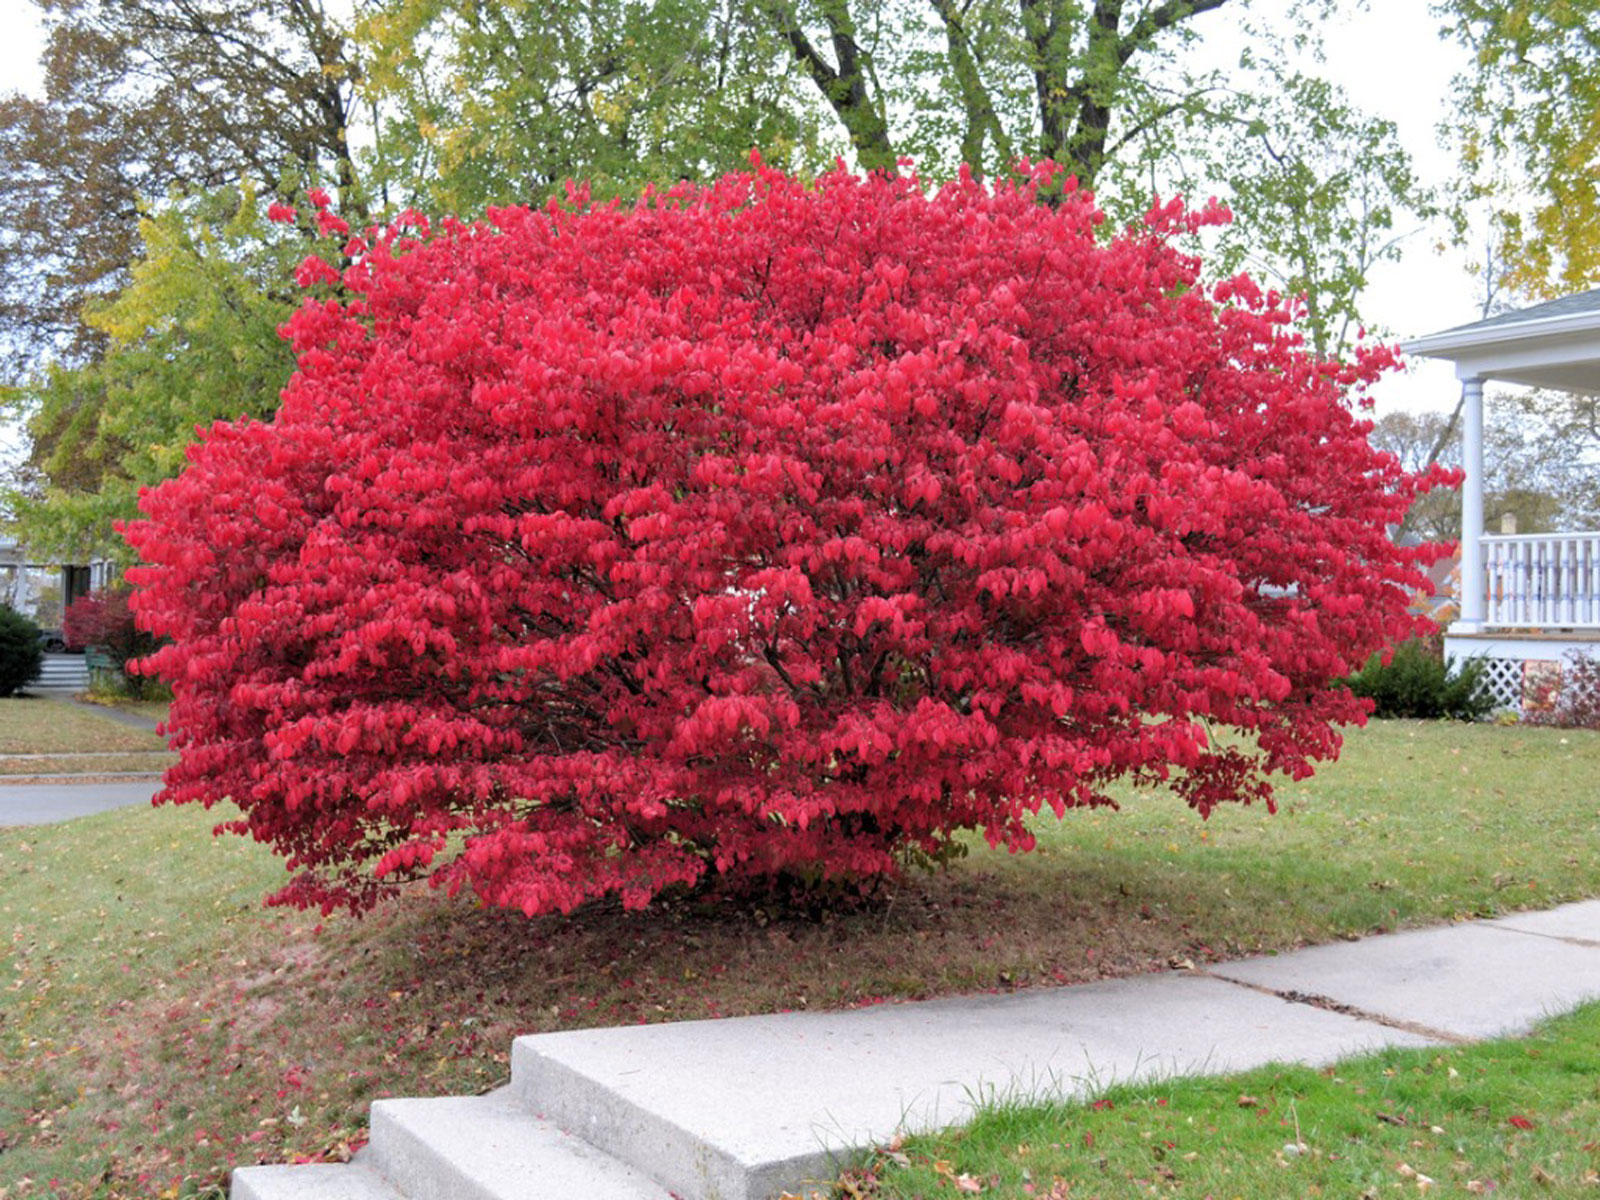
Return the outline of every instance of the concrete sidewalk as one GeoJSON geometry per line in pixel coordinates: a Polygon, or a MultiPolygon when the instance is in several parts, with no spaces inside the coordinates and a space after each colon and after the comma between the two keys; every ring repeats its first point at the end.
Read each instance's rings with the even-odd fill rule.
{"type": "Polygon", "coordinates": [[[1376,1047],[1451,1044],[1526,1032],[1536,1021],[1600,996],[1600,900],[1557,910],[1380,937],[1211,967],[1078,986],[890,1005],[835,1013],[806,1013],[537,1035],[514,1042],[511,1085],[485,1097],[376,1101],[370,1143],[349,1166],[251,1168],[234,1172],[234,1200],[455,1200],[556,1200],[564,1197],[705,1200],[759,1200],[831,1179],[851,1156],[904,1130],[960,1124],[980,1097],[1006,1093],[1082,1095],[1104,1084],[1178,1073],[1222,1073],[1277,1061],[1321,1064],[1376,1047]]]}

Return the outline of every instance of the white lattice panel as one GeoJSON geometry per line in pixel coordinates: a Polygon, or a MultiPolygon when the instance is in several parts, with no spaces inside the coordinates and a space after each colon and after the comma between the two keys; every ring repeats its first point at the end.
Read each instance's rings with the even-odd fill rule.
{"type": "Polygon", "coordinates": [[[1483,676],[1486,686],[1495,699],[1496,707],[1521,710],[1523,697],[1524,663],[1520,660],[1491,657],[1483,657],[1476,660],[1483,665],[1483,676]]]}

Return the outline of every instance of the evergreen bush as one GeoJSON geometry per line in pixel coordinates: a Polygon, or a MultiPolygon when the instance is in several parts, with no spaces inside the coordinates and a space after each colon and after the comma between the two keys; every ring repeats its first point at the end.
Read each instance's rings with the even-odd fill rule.
{"type": "Polygon", "coordinates": [[[1382,652],[1372,654],[1360,671],[1348,678],[1347,684],[1354,695],[1374,701],[1374,717],[1401,718],[1475,720],[1487,715],[1494,708],[1494,698],[1486,684],[1482,663],[1471,659],[1453,671],[1453,664],[1445,658],[1439,637],[1409,639],[1395,648],[1386,663],[1382,652]]]}
{"type": "Polygon", "coordinates": [[[7,607],[0,606],[0,696],[11,697],[39,677],[43,665],[44,649],[39,627],[30,618],[7,607]]]}

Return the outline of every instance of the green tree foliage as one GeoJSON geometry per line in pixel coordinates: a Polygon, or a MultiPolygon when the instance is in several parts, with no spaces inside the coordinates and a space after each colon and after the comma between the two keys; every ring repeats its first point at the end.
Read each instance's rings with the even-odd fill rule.
{"type": "Polygon", "coordinates": [[[1175,61],[1174,49],[1197,36],[1196,18],[1227,5],[1231,0],[1166,0],[1139,5],[1120,0],[966,0],[931,0],[927,5],[878,0],[761,0],[761,12],[791,47],[795,60],[836,115],[863,167],[891,167],[898,155],[914,149],[932,171],[953,165],[951,151],[978,173],[1006,172],[1019,154],[1069,163],[1083,186],[1098,187],[1103,168],[1163,121],[1192,119],[1206,111],[1202,96],[1215,89],[1215,78],[1186,70],[1175,61]]]}
{"type": "Polygon", "coordinates": [[[819,112],[785,68],[783,46],[762,28],[750,0],[510,0],[492,4],[469,0],[395,0],[368,10],[356,31],[370,60],[365,95],[377,112],[374,172],[380,194],[433,209],[472,213],[489,204],[541,201],[571,179],[588,179],[598,197],[637,190],[643,183],[710,178],[743,164],[756,145],[777,165],[818,163],[819,112]]]}
{"type": "Polygon", "coordinates": [[[251,0],[38,0],[48,31],[44,96],[0,99],[0,319],[0,367],[9,407],[26,420],[31,445],[19,489],[10,498],[24,536],[38,548],[77,552],[114,547],[109,521],[128,512],[138,486],[173,473],[198,421],[272,411],[289,361],[273,331],[297,300],[289,280],[293,255],[252,248],[256,238],[227,215],[259,193],[296,190],[323,178],[341,184],[347,209],[362,206],[347,138],[357,73],[343,31],[320,0],[262,7],[251,0]]]}
{"type": "Polygon", "coordinates": [[[177,474],[197,425],[246,415],[269,416],[294,360],[275,332],[301,298],[288,280],[309,244],[303,233],[266,226],[254,193],[229,189],[166,210],[140,224],[141,250],[126,287],[109,300],[88,306],[86,322],[107,341],[104,355],[84,367],[53,367],[27,395],[35,458],[46,481],[37,492],[13,497],[27,540],[35,549],[69,555],[127,553],[120,539],[109,536],[113,520],[134,515],[138,489],[177,474]]]}
{"type": "Polygon", "coordinates": [[[397,0],[371,8],[356,31],[369,62],[366,95],[385,106],[373,175],[390,180],[390,201],[399,202],[404,180],[424,180],[423,205],[471,212],[486,204],[541,199],[569,177],[589,177],[600,195],[629,190],[644,181],[701,178],[740,163],[752,146],[788,169],[817,168],[847,150],[863,168],[890,168],[910,156],[925,179],[948,179],[964,164],[980,176],[1004,174],[1024,155],[1067,163],[1119,224],[1142,214],[1153,193],[1216,194],[1233,205],[1240,224],[1209,256],[1222,270],[1248,265],[1274,287],[1308,296],[1308,326],[1319,349],[1330,352],[1349,342],[1367,274],[1431,208],[1390,123],[1360,114],[1335,87],[1296,68],[1311,37],[1304,24],[1330,12],[1332,0],[1302,0],[1289,15],[1290,28],[1250,27],[1252,50],[1224,70],[1197,54],[1209,23],[1250,20],[1240,0],[769,0],[613,0],[600,4],[481,4],[476,0],[397,0]]]}
{"type": "Polygon", "coordinates": [[[1457,130],[1465,167],[1484,186],[1498,189],[1503,201],[1502,223],[1513,286],[1525,294],[1548,297],[1600,284],[1600,84],[1600,0],[1442,0],[1436,7],[1455,37],[1473,52],[1473,67],[1459,83],[1461,121],[1457,130]],[[1513,174],[1532,195],[1532,204],[1524,207],[1503,184],[1513,174]]]}
{"type": "Polygon", "coordinates": [[[1398,144],[1394,123],[1361,113],[1333,84],[1283,66],[1266,72],[1278,85],[1266,88],[1236,119],[1219,126],[1210,144],[1212,173],[1224,177],[1237,220],[1222,233],[1223,261],[1248,268],[1261,282],[1272,282],[1286,294],[1306,296],[1308,333],[1319,353],[1328,354],[1348,344],[1361,325],[1360,300],[1370,271],[1380,262],[1397,258],[1404,240],[1435,207],[1433,195],[1415,175],[1408,155],[1394,152],[1398,144]]]}
{"type": "Polygon", "coordinates": [[[320,0],[261,6],[253,0],[37,0],[48,30],[43,97],[0,97],[0,252],[0,371],[14,384],[49,362],[76,364],[93,361],[104,348],[103,335],[81,320],[85,303],[104,299],[128,282],[127,268],[138,252],[141,212],[162,205],[173,190],[207,190],[246,182],[260,188],[300,187],[320,177],[353,183],[347,136],[355,72],[344,35],[320,0]]]}
{"type": "Polygon", "coordinates": [[[1243,0],[557,0],[371,0],[344,29],[320,0],[259,7],[253,0],[38,0],[50,18],[49,95],[0,109],[0,142],[20,149],[0,175],[0,215],[15,208],[23,231],[0,250],[0,306],[17,299],[12,343],[47,348],[19,402],[29,415],[34,485],[20,504],[28,537],[58,547],[99,543],[139,486],[175,469],[194,423],[273,409],[285,362],[270,333],[286,309],[291,253],[216,216],[241,189],[283,194],[316,179],[338,183],[347,217],[414,206],[472,216],[488,205],[544,200],[571,178],[590,179],[598,196],[633,194],[647,182],[713,177],[742,162],[754,146],[772,163],[805,174],[848,152],[861,166],[890,168],[909,155],[927,180],[947,179],[965,162],[980,176],[1004,175],[1024,155],[1068,162],[1118,226],[1140,215],[1154,194],[1216,195],[1233,206],[1238,224],[1204,250],[1219,272],[1245,266],[1270,286],[1307,295],[1309,336],[1330,354],[1348,343],[1366,276],[1429,205],[1387,123],[1361,115],[1333,86],[1303,73],[1305,30],[1337,0],[1298,0],[1279,29],[1247,26],[1249,51],[1225,68],[1204,58],[1206,31],[1253,20],[1243,0]],[[66,202],[83,206],[83,239],[64,239],[49,214],[66,202]],[[179,213],[209,213],[186,243],[179,213]],[[29,313],[20,297],[50,297],[29,313]],[[351,147],[357,113],[367,132],[351,147]]]}

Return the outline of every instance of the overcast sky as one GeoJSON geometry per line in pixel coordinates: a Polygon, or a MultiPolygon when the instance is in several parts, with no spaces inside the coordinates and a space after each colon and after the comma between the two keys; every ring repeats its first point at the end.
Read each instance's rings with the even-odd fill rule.
{"type": "MultiPolygon", "coordinates": [[[[1428,14],[1429,0],[1377,0],[1367,11],[1350,13],[1328,24],[1323,31],[1327,60],[1320,71],[1342,85],[1361,108],[1394,120],[1423,180],[1443,184],[1453,176],[1453,157],[1437,143],[1436,129],[1447,112],[1451,77],[1467,62],[1463,51],[1439,38],[1438,23],[1428,14]]],[[[1475,319],[1475,286],[1459,253],[1439,253],[1440,230],[1419,230],[1408,240],[1403,261],[1376,269],[1362,307],[1370,322],[1397,338],[1416,337],[1475,319]]],[[[34,6],[26,0],[0,0],[0,93],[38,88],[41,36],[34,6]]],[[[1390,408],[1449,408],[1458,390],[1449,363],[1414,362],[1404,376],[1392,376],[1377,389],[1380,412],[1390,408]]],[[[1228,47],[1226,9],[1195,19],[1219,64],[1235,60],[1238,50],[1228,47]]]]}

